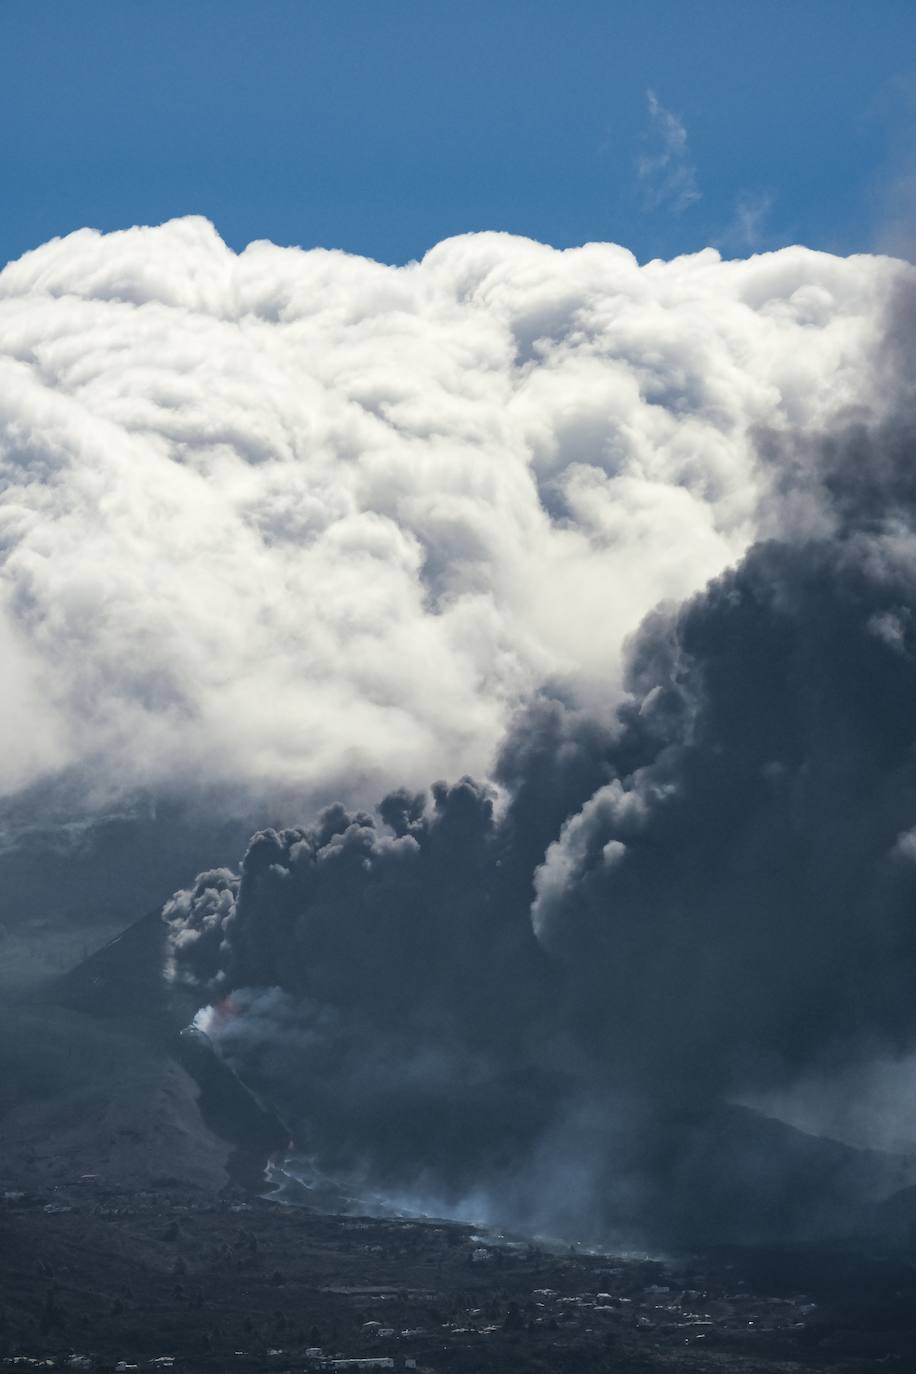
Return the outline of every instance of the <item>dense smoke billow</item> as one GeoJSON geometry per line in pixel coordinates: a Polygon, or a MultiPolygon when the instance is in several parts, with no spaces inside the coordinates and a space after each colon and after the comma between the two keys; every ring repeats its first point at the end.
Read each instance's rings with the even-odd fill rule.
{"type": "Polygon", "coordinates": [[[913,398],[902,367],[907,317],[898,308],[870,373],[882,404],[836,417],[823,431],[759,435],[760,462],[770,468],[769,534],[697,594],[650,611],[625,649],[624,697],[610,716],[544,695],[515,717],[489,783],[436,784],[429,796],[395,791],[371,814],[330,807],[312,827],[255,835],[238,876],[224,870],[206,873],[167,907],[175,974],[197,983],[214,1002],[204,1020],[221,1044],[276,1095],[296,1125],[298,1145],[321,1168],[349,1172],[390,1194],[578,1233],[751,1239],[839,1230],[874,1180],[851,1153],[814,1158],[808,1144],[764,1133],[727,1102],[825,1070],[899,1057],[914,1049],[916,943],[916,496],[913,398]]]}
{"type": "Polygon", "coordinates": [[[874,1183],[874,1161],[771,1129],[734,1103],[791,1097],[805,1081],[863,1082],[913,1053],[916,866],[916,494],[912,384],[913,268],[886,258],[836,258],[796,248],[732,263],[712,252],[646,267],[610,244],[564,252],[489,233],[448,241],[405,268],[257,243],[237,257],[199,219],[104,237],[87,231],[36,250],[0,274],[0,402],[6,411],[0,628],[10,679],[2,785],[12,815],[23,797],[80,797],[85,818],[152,803],[205,812],[212,828],[245,814],[285,822],[255,834],[238,872],[214,867],[168,903],[170,975],[198,989],[204,1025],[250,1081],[269,1091],[314,1167],[396,1198],[566,1234],[662,1239],[820,1234],[837,1229],[874,1183]]]}

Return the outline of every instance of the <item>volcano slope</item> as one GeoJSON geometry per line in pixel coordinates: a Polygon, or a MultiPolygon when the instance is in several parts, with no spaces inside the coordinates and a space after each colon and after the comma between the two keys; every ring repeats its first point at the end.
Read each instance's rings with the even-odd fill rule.
{"type": "Polygon", "coordinates": [[[140,1187],[167,1171],[195,1186],[210,1190],[225,1185],[226,1145],[207,1128],[198,1109],[196,1086],[170,1053],[174,1022],[182,1013],[168,1001],[159,974],[160,924],[155,914],[141,920],[63,977],[34,978],[15,989],[16,967],[5,960],[5,985],[0,1014],[0,1167],[7,1189],[43,1192],[93,1172],[120,1187],[140,1187]]]}

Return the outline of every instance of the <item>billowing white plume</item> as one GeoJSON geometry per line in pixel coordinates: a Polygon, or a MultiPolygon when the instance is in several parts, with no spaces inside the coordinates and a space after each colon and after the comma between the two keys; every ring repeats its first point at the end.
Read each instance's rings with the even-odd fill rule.
{"type": "Polygon", "coordinates": [[[0,794],[71,770],[100,805],[136,791],[187,792],[202,783],[265,795],[277,788],[375,798],[386,785],[486,769],[511,709],[550,679],[587,704],[615,705],[622,641],[661,597],[682,597],[740,555],[762,527],[765,479],[754,456],[758,428],[806,430],[863,399],[880,315],[904,265],[880,258],[840,259],[798,248],[731,263],[711,252],[641,267],[625,249],[601,243],[563,252],[504,234],[470,235],[440,243],[421,261],[396,269],[334,251],[285,249],[258,241],[236,256],[203,218],[103,235],[85,229],[27,254],[0,273],[0,640],[4,682],[0,732],[0,794]]]}

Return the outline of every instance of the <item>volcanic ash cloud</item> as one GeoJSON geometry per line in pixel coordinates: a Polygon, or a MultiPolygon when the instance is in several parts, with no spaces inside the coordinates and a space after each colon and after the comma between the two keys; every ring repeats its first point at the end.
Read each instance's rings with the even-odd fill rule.
{"type": "Polygon", "coordinates": [[[912,917],[916,886],[916,526],[913,268],[886,258],[837,259],[798,248],[731,263],[713,253],[643,266],[610,244],[566,252],[492,233],[449,240],[405,268],[257,243],[236,257],[202,220],[102,236],[87,230],[39,249],[0,273],[0,403],[4,415],[0,638],[9,682],[1,753],[5,798],[79,785],[88,812],[139,796],[201,801],[200,814],[314,816],[301,825],[261,825],[239,868],[210,867],[166,904],[170,976],[197,988],[206,1027],[251,1082],[267,1089],[313,1163],[387,1193],[559,1232],[668,1240],[801,1238],[837,1232],[874,1185],[872,1165],[771,1134],[732,1104],[760,1093],[789,1098],[803,1080],[857,1082],[914,1051],[912,917]]]}
{"type": "Polygon", "coordinates": [[[167,905],[173,975],[197,986],[215,1007],[208,1022],[227,1052],[279,1096],[313,1162],[362,1174],[371,1185],[535,1225],[670,1240],[815,1238],[863,1225],[864,1207],[888,1181],[880,1162],[762,1125],[730,1104],[758,1093],[791,1095],[805,1079],[865,1082],[916,1049],[911,991],[916,968],[912,915],[916,893],[916,628],[916,408],[905,362],[911,353],[912,297],[904,292],[886,309],[859,376],[872,401],[834,410],[819,427],[759,426],[753,435],[759,536],[736,562],[690,595],[655,605],[628,639],[601,709],[544,691],[513,718],[489,780],[391,792],[373,813],[330,806],[310,826],[255,835],[239,872],[208,871],[167,905]]]}

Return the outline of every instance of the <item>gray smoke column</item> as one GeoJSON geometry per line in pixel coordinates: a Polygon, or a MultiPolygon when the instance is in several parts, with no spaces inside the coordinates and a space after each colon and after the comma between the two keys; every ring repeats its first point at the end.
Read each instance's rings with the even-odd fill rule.
{"type": "Polygon", "coordinates": [[[632,698],[620,711],[613,775],[570,815],[535,873],[534,930],[576,983],[581,1032],[599,1054],[611,1031],[635,1074],[719,1090],[877,1051],[902,1052],[913,1044],[913,1011],[916,783],[916,413],[903,360],[912,356],[912,297],[903,298],[875,372],[876,412],[851,414],[823,434],[761,440],[775,474],[773,522],[787,533],[756,544],[739,564],[684,604],[663,606],[647,618],[630,646],[627,684],[632,698]]]}
{"type": "Polygon", "coordinates": [[[255,835],[238,874],[206,872],[167,906],[173,976],[195,983],[211,1001],[207,1029],[294,1121],[299,1146],[321,1168],[361,1178],[392,1195],[567,1232],[663,1239],[770,1239],[841,1232],[888,1174],[876,1159],[812,1141],[727,1104],[740,1096],[788,1086],[803,1076],[903,1055],[916,1046],[916,491],[916,416],[906,366],[914,316],[909,296],[897,302],[870,358],[873,406],[848,409],[822,428],[760,429],[755,438],[764,487],[760,538],[737,563],[684,602],[663,602],[645,618],[626,648],[623,703],[599,714],[543,693],[514,718],[490,783],[437,784],[429,794],[391,792],[372,814],[332,806],[310,827],[255,835]]]}
{"type": "Polygon", "coordinates": [[[721,1104],[833,1074],[860,1082],[875,1059],[892,1066],[911,1050],[912,909],[916,846],[911,709],[914,683],[913,269],[886,257],[841,259],[796,248],[729,263],[713,252],[644,265],[608,243],[563,252],[503,234],[464,235],[401,268],[258,242],[234,255],[203,219],[108,234],[85,230],[42,246],[0,271],[0,869],[10,911],[132,910],[193,852],[219,866],[236,853],[239,817],[298,819],[341,797],[306,827],[259,830],[238,870],[216,866],[168,905],[171,974],[196,986],[218,1043],[279,1099],[303,1146],[322,1162],[459,1207],[471,1198],[559,1228],[592,1216],[665,1232],[696,1229],[686,1199],[758,1155],[750,1127],[721,1104]]]}
{"type": "Polygon", "coordinates": [[[879,352],[880,406],[839,416],[827,431],[757,436],[772,481],[768,518],[775,532],[685,603],[665,603],[648,615],[627,648],[626,699],[611,718],[544,696],[515,718],[490,784],[437,784],[429,795],[393,792],[372,815],[331,806],[311,828],[256,834],[238,875],[210,871],[167,906],[174,971],[214,999],[207,1026],[255,1079],[267,1084],[296,1122],[299,1146],[324,1168],[360,1175],[379,1188],[539,1226],[666,1239],[794,1237],[843,1230],[873,1188],[889,1180],[874,1159],[812,1142],[726,1105],[737,1096],[792,1083],[803,1073],[903,1054],[914,1047],[916,951],[916,444],[912,395],[898,361],[910,335],[903,309],[879,352]]]}

